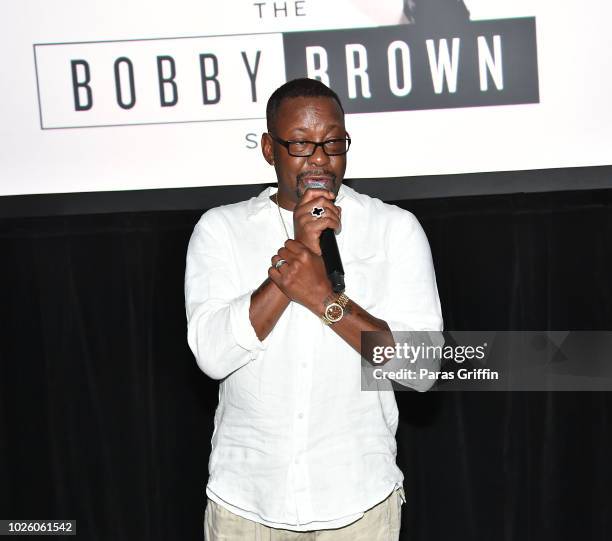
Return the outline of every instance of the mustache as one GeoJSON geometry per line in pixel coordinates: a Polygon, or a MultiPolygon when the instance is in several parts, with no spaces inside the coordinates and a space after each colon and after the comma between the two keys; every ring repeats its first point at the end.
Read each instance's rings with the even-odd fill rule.
{"type": "Polygon", "coordinates": [[[330,177],[333,183],[335,183],[337,178],[335,174],[329,170],[323,169],[312,169],[314,170],[305,171],[297,174],[296,178],[299,184],[305,177],[314,176],[323,176],[330,177]]]}

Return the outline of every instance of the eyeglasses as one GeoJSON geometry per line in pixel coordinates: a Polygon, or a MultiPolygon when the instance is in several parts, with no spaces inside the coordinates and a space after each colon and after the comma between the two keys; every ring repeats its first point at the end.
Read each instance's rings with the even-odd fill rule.
{"type": "Polygon", "coordinates": [[[309,157],[313,155],[318,147],[322,147],[327,156],[336,156],[346,154],[350,148],[351,140],[348,135],[343,138],[334,138],[319,142],[309,141],[305,140],[299,141],[290,141],[279,138],[268,132],[268,133],[273,140],[285,147],[290,155],[296,157],[309,157]]]}

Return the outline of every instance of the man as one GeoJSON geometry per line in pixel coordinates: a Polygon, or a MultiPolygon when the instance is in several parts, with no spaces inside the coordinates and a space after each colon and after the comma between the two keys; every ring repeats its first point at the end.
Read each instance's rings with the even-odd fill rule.
{"type": "Polygon", "coordinates": [[[433,267],[426,237],[412,214],[342,186],[350,140],[345,128],[344,112],[336,94],[317,80],[301,79],[288,82],[273,93],[267,105],[268,132],[261,137],[264,159],[275,168],[279,190],[270,188],[248,201],[212,209],[203,215],[194,230],[188,249],[185,288],[189,344],[201,369],[212,378],[221,379],[209,465],[208,500],[205,516],[205,536],[208,541],[219,539],[315,539],[342,541],[398,539],[403,476],[395,462],[398,413],[393,392],[360,390],[360,336],[362,331],[380,331],[391,338],[390,330],[440,330],[442,323],[433,267]],[[334,294],[326,275],[319,245],[320,233],[327,228],[335,229],[346,275],[345,295],[334,294]]]}

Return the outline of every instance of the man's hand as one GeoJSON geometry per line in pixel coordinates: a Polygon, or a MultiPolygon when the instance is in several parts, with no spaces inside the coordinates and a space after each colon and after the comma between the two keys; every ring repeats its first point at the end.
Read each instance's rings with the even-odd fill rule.
{"type": "Polygon", "coordinates": [[[271,260],[272,264],[268,272],[269,277],[283,292],[288,298],[301,304],[318,314],[322,313],[324,300],[330,296],[333,292],[327,275],[322,257],[318,255],[297,240],[287,240],[285,244],[271,260]],[[276,268],[276,263],[281,259],[287,262],[276,268]]]}
{"type": "Polygon", "coordinates": [[[341,208],[333,204],[336,195],[327,190],[321,189],[308,189],[303,196],[295,208],[293,217],[294,223],[295,239],[300,242],[312,252],[317,255],[321,255],[320,243],[319,239],[322,231],[329,228],[338,232],[341,226],[341,208]],[[310,213],[315,206],[324,209],[323,215],[319,218],[316,218],[310,213]]]}

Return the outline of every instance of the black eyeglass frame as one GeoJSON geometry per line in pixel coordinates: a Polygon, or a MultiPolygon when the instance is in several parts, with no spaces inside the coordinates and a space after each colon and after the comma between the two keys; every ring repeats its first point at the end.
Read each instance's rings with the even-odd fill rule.
{"type": "Polygon", "coordinates": [[[320,142],[305,140],[285,140],[280,138],[269,132],[267,132],[272,139],[286,148],[289,155],[295,157],[311,157],[316,151],[317,147],[321,147],[327,156],[339,156],[347,154],[351,144],[351,139],[348,133],[345,137],[339,138],[333,138],[320,142]],[[290,144],[307,143],[314,145],[313,151],[309,154],[292,154],[289,148],[290,144]],[[325,147],[325,144],[343,140],[347,142],[346,150],[341,153],[336,153],[330,154],[325,147]]]}

